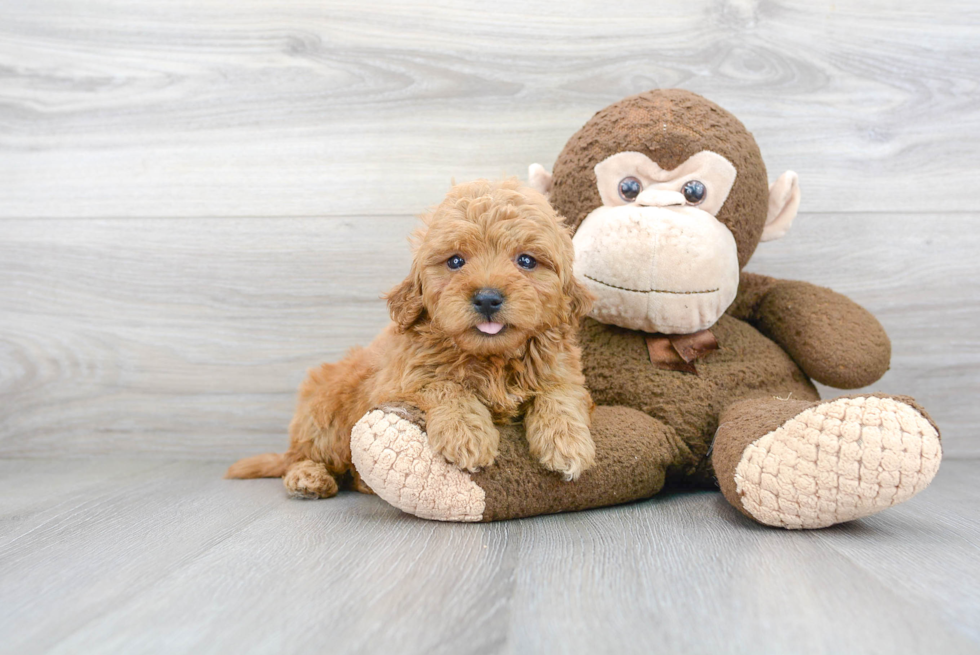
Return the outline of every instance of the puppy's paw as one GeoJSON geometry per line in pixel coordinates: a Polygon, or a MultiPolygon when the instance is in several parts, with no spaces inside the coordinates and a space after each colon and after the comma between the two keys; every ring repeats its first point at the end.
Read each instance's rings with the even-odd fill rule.
{"type": "Polygon", "coordinates": [[[550,425],[538,425],[533,429],[529,426],[527,435],[532,455],[536,457],[545,468],[561,473],[566,481],[572,481],[578,479],[582,473],[595,464],[595,446],[588,428],[584,425],[562,421],[557,421],[550,425]]]}
{"type": "Polygon", "coordinates": [[[492,464],[498,453],[500,434],[491,421],[478,416],[446,416],[439,412],[434,412],[429,414],[428,425],[428,433],[430,448],[461,469],[475,472],[492,464]]]}
{"type": "Polygon", "coordinates": [[[284,485],[292,497],[307,499],[328,498],[337,494],[338,488],[336,481],[323,464],[309,460],[303,460],[292,465],[287,471],[283,478],[284,485]]]}

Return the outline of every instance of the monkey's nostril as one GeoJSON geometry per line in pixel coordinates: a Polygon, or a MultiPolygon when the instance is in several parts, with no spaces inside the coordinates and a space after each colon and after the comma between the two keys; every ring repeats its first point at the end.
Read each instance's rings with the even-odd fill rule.
{"type": "Polygon", "coordinates": [[[472,297],[472,302],[477,311],[488,318],[501,309],[504,302],[504,296],[499,290],[485,288],[477,291],[472,297]]]}

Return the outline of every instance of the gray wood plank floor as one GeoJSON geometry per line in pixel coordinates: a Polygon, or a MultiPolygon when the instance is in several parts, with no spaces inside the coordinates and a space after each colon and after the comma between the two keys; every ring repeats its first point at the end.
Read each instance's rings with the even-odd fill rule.
{"type": "Polygon", "coordinates": [[[975,485],[977,461],[947,461],[932,487],[905,505],[870,518],[821,531],[792,532],[763,528],[744,519],[713,492],[682,493],[617,508],[485,525],[440,524],[403,515],[376,497],[347,493],[326,501],[287,500],[279,480],[227,481],[220,479],[224,463],[114,459],[92,460],[0,460],[0,651],[10,653],[254,652],[259,653],[719,653],[979,653],[980,645],[980,492],[975,485]]]}

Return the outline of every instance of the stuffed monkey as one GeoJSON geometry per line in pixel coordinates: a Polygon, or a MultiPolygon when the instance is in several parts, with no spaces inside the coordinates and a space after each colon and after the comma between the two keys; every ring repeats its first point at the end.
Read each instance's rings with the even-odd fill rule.
{"type": "Polygon", "coordinates": [[[530,167],[530,185],[545,194],[573,231],[577,276],[598,298],[580,331],[585,381],[597,405],[592,426],[598,462],[573,483],[543,468],[529,453],[519,425],[501,427],[501,450],[494,464],[476,473],[461,472],[427,448],[424,417],[412,407],[388,406],[372,410],[355,426],[352,436],[353,461],[364,482],[389,503],[424,518],[460,521],[489,521],[603,506],[650,497],[666,487],[717,486],[733,506],[756,522],[787,528],[818,528],[866,516],[911,498],[931,482],[942,459],[938,428],[912,398],[868,393],[821,400],[811,380],[844,390],[874,384],[889,368],[890,342],[879,322],[862,307],[829,289],[742,272],[759,243],[784,236],[795,217],[800,198],[796,174],[788,171],[769,184],[763,159],[753,137],[733,115],[699,95],[681,90],[655,90],[627,98],[598,112],[567,143],[550,174],[537,164],[530,167]]]}

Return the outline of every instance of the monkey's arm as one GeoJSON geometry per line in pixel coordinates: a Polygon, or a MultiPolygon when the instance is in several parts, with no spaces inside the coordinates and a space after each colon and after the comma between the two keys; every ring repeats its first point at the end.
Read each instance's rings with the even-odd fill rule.
{"type": "Polygon", "coordinates": [[[819,382],[839,389],[853,389],[869,385],[880,379],[889,368],[891,349],[890,341],[882,326],[868,311],[846,297],[829,289],[798,281],[781,280],[751,273],[742,273],[738,295],[728,313],[750,323],[782,347],[810,377],[819,382]]]}

